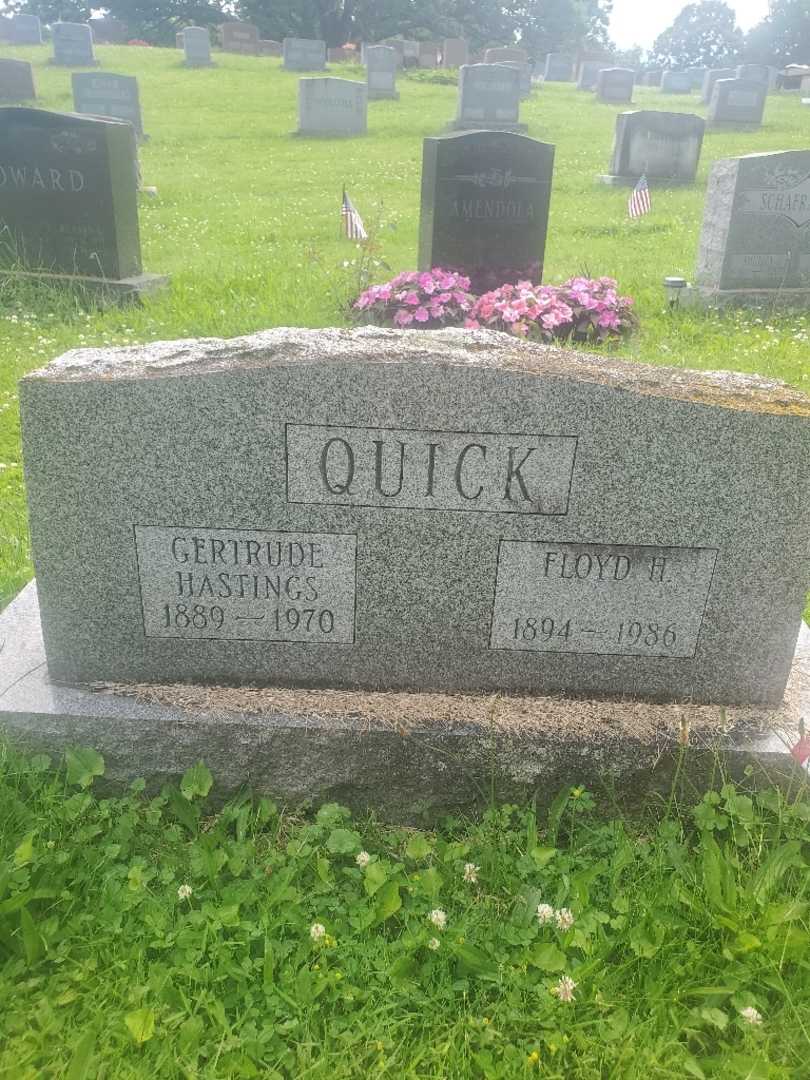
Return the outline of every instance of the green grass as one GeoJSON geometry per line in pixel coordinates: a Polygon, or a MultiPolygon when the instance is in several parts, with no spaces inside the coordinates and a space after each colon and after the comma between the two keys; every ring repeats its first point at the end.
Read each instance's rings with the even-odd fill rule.
{"type": "MultiPolygon", "coordinates": [[[[343,183],[376,235],[374,279],[416,264],[421,138],[439,133],[455,111],[455,87],[401,78],[401,100],[370,103],[368,138],[348,140],[295,139],[297,75],[281,71],[278,60],[217,55],[218,68],[189,71],[180,66],[179,51],[100,47],[97,52],[105,70],[138,75],[148,142],[141,151],[144,184],[158,187],[158,198],[141,197],[141,229],[145,269],[172,275],[172,291],[140,310],[83,314],[64,296],[7,289],[0,298],[0,604],[8,601],[32,574],[26,527],[16,391],[18,377],[69,348],[190,336],[233,336],[276,325],[325,326],[345,322],[345,305],[367,267],[357,248],[340,238],[338,208],[343,183]]],[[[665,274],[693,275],[706,179],[711,162],[723,156],[807,146],[807,116],[796,95],[770,96],[762,130],[707,134],[696,188],[653,192],[654,213],[633,224],[626,218],[627,191],[601,187],[594,178],[607,169],[617,108],[599,104],[570,85],[549,84],[522,106],[531,135],[557,145],[545,277],[553,283],[579,271],[618,277],[622,290],[635,296],[642,330],[621,352],[647,362],[757,372],[808,388],[809,315],[668,315],[660,283],[665,274]]],[[[70,71],[47,66],[48,48],[3,49],[34,61],[42,108],[71,109],[70,71]]],[[[640,88],[634,93],[637,106],[703,112],[697,97],[663,97],[654,89],[640,88]]],[[[361,68],[335,67],[332,73],[362,79],[361,68]]]]}
{"type": "Polygon", "coordinates": [[[436,831],[384,827],[332,804],[307,817],[282,812],[268,800],[242,797],[217,810],[206,798],[212,777],[201,763],[179,785],[150,798],[139,781],[122,797],[97,797],[90,786],[104,764],[91,750],[70,752],[66,769],[54,770],[43,756],[21,758],[0,748],[0,1078],[11,1080],[66,1078],[358,1080],[373,1076],[395,1080],[514,1080],[534,1076],[557,1080],[709,1080],[803,1080],[810,1057],[810,948],[807,785],[783,798],[772,789],[751,795],[721,779],[690,813],[679,814],[674,801],[632,823],[595,817],[592,796],[578,788],[564,793],[539,817],[532,808],[492,808],[477,824],[450,819],[436,831]],[[537,918],[538,905],[570,910],[574,924],[565,930],[537,918]],[[563,975],[575,981],[574,1001],[558,1000],[553,991],[563,975]],[[755,1008],[763,1021],[754,1027],[742,1012],[755,1008]]]}

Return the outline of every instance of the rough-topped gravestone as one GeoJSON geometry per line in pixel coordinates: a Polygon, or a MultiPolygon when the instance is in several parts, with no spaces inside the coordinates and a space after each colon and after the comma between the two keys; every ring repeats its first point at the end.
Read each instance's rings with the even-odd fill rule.
{"type": "Polygon", "coordinates": [[[694,183],[705,131],[705,121],[696,115],[685,113],[673,113],[654,110],[640,110],[621,113],[617,117],[610,172],[600,178],[606,184],[633,185],[645,174],[650,184],[669,185],[694,183]]]}
{"type": "Polygon", "coordinates": [[[165,278],[142,274],[137,209],[137,153],[134,129],[130,123],[107,119],[96,119],[23,108],[0,108],[0,226],[7,241],[2,248],[2,258],[8,260],[6,273],[22,273],[61,283],[73,283],[123,296],[150,291],[165,284],[165,278]]]}
{"type": "Polygon", "coordinates": [[[288,70],[301,71],[324,70],[326,66],[326,44],[323,40],[295,38],[284,38],[282,43],[283,67],[288,70]]]}
{"type": "Polygon", "coordinates": [[[24,101],[36,98],[36,91],[32,64],[28,61],[12,59],[0,58],[0,101],[24,101]]]}
{"type": "Polygon", "coordinates": [[[250,23],[236,20],[223,23],[220,27],[220,32],[223,51],[247,55],[259,55],[259,32],[257,27],[250,23]]]}
{"type": "Polygon", "coordinates": [[[691,67],[686,70],[690,77],[691,83],[691,90],[695,90],[702,91],[703,85],[708,68],[704,67],[691,67]]]}
{"type": "Polygon", "coordinates": [[[479,131],[462,134],[424,139],[419,242],[419,269],[438,267],[460,270],[471,278],[473,290],[480,293],[509,281],[528,280],[540,282],[542,274],[555,147],[512,132],[479,131]]]}
{"type": "Polygon", "coordinates": [[[565,82],[572,81],[574,69],[574,61],[572,56],[560,53],[549,53],[546,58],[544,74],[545,81],[561,81],[565,82]]]}
{"type": "Polygon", "coordinates": [[[182,35],[182,46],[184,50],[184,64],[188,67],[212,67],[210,35],[207,28],[194,26],[185,28],[182,35]]]}
{"type": "Polygon", "coordinates": [[[316,77],[299,79],[299,135],[336,136],[346,136],[365,135],[367,131],[367,91],[365,83],[334,77],[316,77]]]}
{"type": "Polygon", "coordinates": [[[730,79],[735,78],[735,69],[726,68],[728,69],[710,69],[706,72],[702,86],[701,99],[704,104],[708,105],[711,101],[715,82],[721,79],[730,79]]]}
{"type": "Polygon", "coordinates": [[[699,250],[696,284],[704,298],[735,302],[754,300],[783,300],[805,305],[810,303],[810,150],[792,150],[783,152],[754,154],[715,162],[709,178],[699,250]]]}
{"type": "Polygon", "coordinates": [[[398,67],[396,50],[387,46],[368,46],[365,51],[366,61],[368,98],[372,100],[379,99],[399,99],[399,94],[396,88],[396,75],[398,67]]]}
{"type": "Polygon", "coordinates": [[[744,64],[738,66],[735,70],[735,78],[762,82],[770,87],[772,70],[768,65],[758,64],[744,64]]]}
{"type": "Polygon", "coordinates": [[[141,140],[149,138],[144,134],[137,77],[124,75],[88,72],[90,73],[72,73],[72,86],[75,113],[114,118],[127,121],[132,124],[137,137],[141,140]]]}
{"type": "Polygon", "coordinates": [[[439,66],[441,52],[440,48],[437,44],[429,42],[420,42],[419,46],[418,65],[420,68],[433,69],[439,66]]]}
{"type": "Polygon", "coordinates": [[[12,16],[10,23],[10,42],[15,45],[38,45],[43,43],[40,17],[33,15],[19,14],[12,16]]]}
{"type": "Polygon", "coordinates": [[[516,68],[498,64],[461,65],[459,75],[457,116],[453,126],[458,129],[482,128],[513,131],[526,130],[526,126],[519,123],[519,114],[521,94],[521,74],[516,68]]]}
{"type": "Polygon", "coordinates": [[[727,79],[718,79],[714,84],[711,101],[708,108],[707,121],[710,126],[727,124],[757,127],[761,125],[768,92],[767,84],[757,80],[727,79]]]}
{"type": "Polygon", "coordinates": [[[119,45],[125,44],[129,36],[128,26],[117,19],[109,17],[90,18],[88,23],[92,32],[94,42],[98,44],[119,45]]]}
{"type": "Polygon", "coordinates": [[[528,63],[529,57],[526,50],[518,47],[496,47],[485,50],[484,57],[484,63],[498,63],[512,61],[520,63],[528,63]]]}
{"type": "Polygon", "coordinates": [[[788,678],[810,574],[810,397],[757,376],[670,369],[536,345],[493,332],[278,329],[232,341],[189,341],[70,353],[20,382],[20,408],[32,544],[50,677],[56,682],[199,683],[591,695],[664,701],[779,704],[788,678]]]}
{"type": "Polygon", "coordinates": [[[635,77],[634,71],[626,68],[613,67],[600,70],[597,77],[596,92],[597,100],[605,103],[618,104],[630,103],[632,99],[635,77]]]}
{"type": "Polygon", "coordinates": [[[444,40],[442,48],[442,67],[448,68],[460,67],[468,63],[469,56],[468,45],[467,41],[462,38],[448,38],[444,40]]]}
{"type": "Polygon", "coordinates": [[[98,65],[94,52],[92,32],[88,24],[57,22],[51,28],[53,47],[53,56],[51,61],[54,65],[80,67],[93,67],[98,65]]]}
{"type": "Polygon", "coordinates": [[[660,84],[660,89],[662,93],[675,94],[687,94],[691,93],[693,82],[692,76],[689,71],[667,71],[663,73],[660,84]]]}
{"type": "Polygon", "coordinates": [[[590,60],[581,62],[577,82],[577,88],[583,90],[592,91],[596,89],[599,73],[605,66],[606,62],[603,60],[590,60]]]}

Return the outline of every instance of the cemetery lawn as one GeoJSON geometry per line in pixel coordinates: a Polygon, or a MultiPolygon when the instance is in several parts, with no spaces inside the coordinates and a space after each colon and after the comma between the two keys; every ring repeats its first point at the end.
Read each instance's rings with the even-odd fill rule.
{"type": "Polygon", "coordinates": [[[753,796],[717,777],[711,791],[689,812],[671,798],[631,822],[595,816],[593,796],[579,788],[561,794],[547,811],[507,806],[487,811],[478,823],[446,820],[437,831],[385,827],[331,803],[308,817],[282,811],[267,799],[238,798],[221,809],[206,798],[212,779],[202,763],[189,770],[179,786],[150,797],[139,782],[115,797],[95,793],[104,761],[86,748],[70,752],[58,771],[43,756],[21,757],[0,748],[0,1077],[17,1080],[46,1078],[336,1080],[378,1077],[442,1080],[543,1078],[559,1080],[714,1078],[718,1080],[802,1080],[810,1057],[810,934],[807,845],[810,804],[806,779],[784,797],[770,789],[753,796]]]}
{"type": "MultiPolygon", "coordinates": [[[[157,188],[157,197],[141,196],[141,229],[145,270],[172,275],[171,292],[139,309],[84,313],[64,294],[0,288],[0,607],[32,576],[25,514],[16,388],[20,376],[70,348],[197,336],[234,336],[277,325],[322,326],[346,323],[346,304],[369,280],[380,281],[416,263],[422,137],[440,133],[455,111],[456,87],[400,76],[401,101],[371,101],[366,139],[296,139],[297,75],[280,70],[280,60],[217,54],[217,68],[186,71],[175,50],[100,46],[98,54],[103,70],[138,76],[148,142],[141,150],[143,184],[157,188]],[[344,183],[370,229],[374,241],[366,251],[340,237],[339,206],[344,183]]],[[[738,312],[722,316],[667,312],[660,283],[666,274],[693,277],[707,174],[714,159],[752,152],[807,147],[810,113],[797,94],[770,95],[762,130],[707,133],[696,187],[653,191],[653,213],[638,222],[627,220],[627,190],[602,187],[595,178],[607,168],[618,107],[603,105],[568,84],[548,84],[521,107],[530,135],[557,145],[544,277],[554,283],[578,273],[616,276],[622,291],[635,297],[642,328],[621,353],[651,363],[757,372],[810,390],[810,315],[738,312]]],[[[48,67],[48,47],[4,48],[4,54],[33,60],[42,108],[71,110],[70,70],[48,67]]],[[[696,96],[662,96],[655,88],[636,88],[636,106],[706,113],[696,96]]],[[[332,74],[362,79],[360,67],[332,65],[332,74]]]]}

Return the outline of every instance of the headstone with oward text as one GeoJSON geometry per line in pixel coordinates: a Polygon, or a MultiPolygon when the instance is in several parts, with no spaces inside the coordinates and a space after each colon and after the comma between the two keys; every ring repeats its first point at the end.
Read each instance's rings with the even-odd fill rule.
{"type": "Polygon", "coordinates": [[[89,72],[91,73],[72,73],[72,85],[75,113],[106,117],[129,121],[133,126],[137,137],[142,140],[149,137],[144,135],[137,78],[125,75],[89,72]]]}
{"type": "Polygon", "coordinates": [[[299,79],[299,123],[298,134],[322,136],[350,136],[365,135],[367,130],[367,89],[365,83],[334,77],[316,77],[299,79]]]}
{"type": "Polygon", "coordinates": [[[30,62],[22,60],[0,58],[0,101],[24,101],[36,98],[36,91],[34,79],[33,68],[30,62]]]}

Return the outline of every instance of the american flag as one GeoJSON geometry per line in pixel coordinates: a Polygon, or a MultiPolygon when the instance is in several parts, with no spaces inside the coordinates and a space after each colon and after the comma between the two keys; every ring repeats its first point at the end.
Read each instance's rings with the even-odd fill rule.
{"type": "Polygon", "coordinates": [[[341,211],[341,216],[346,237],[351,240],[362,240],[367,239],[367,233],[360,215],[354,206],[344,187],[343,192],[341,211]]]}
{"type": "Polygon", "coordinates": [[[648,183],[645,173],[639,179],[633,191],[629,200],[628,207],[629,215],[631,219],[639,218],[651,211],[651,201],[648,183]]]}

